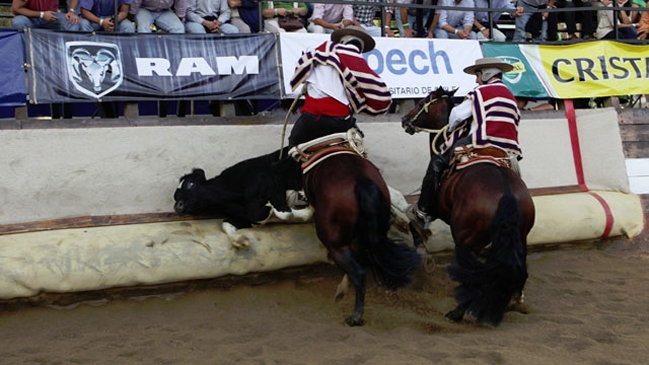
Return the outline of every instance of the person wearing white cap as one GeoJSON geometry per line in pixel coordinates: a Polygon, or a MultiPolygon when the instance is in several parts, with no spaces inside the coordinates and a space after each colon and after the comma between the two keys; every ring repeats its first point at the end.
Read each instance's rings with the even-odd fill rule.
{"type": "Polygon", "coordinates": [[[438,190],[443,172],[447,168],[455,147],[470,144],[475,148],[497,147],[515,156],[519,160],[523,157],[518,142],[518,127],[520,120],[520,112],[517,106],[517,100],[509,89],[502,81],[503,74],[512,70],[513,66],[496,58],[482,58],[476,60],[474,65],[465,68],[464,73],[475,75],[478,86],[467,94],[464,101],[453,108],[449,116],[449,130],[451,135],[444,144],[440,153],[432,157],[423,180],[419,201],[408,208],[407,215],[418,231],[423,231],[431,221],[436,219],[436,210],[438,198],[438,190]]]}
{"type": "Polygon", "coordinates": [[[299,60],[290,82],[292,90],[297,89],[301,84],[306,83],[306,93],[304,105],[300,116],[292,128],[289,138],[289,146],[294,146],[326,135],[345,132],[351,128],[356,127],[354,113],[363,113],[374,116],[386,113],[391,103],[391,93],[385,83],[369,66],[361,54],[370,51],[375,47],[375,40],[360,26],[349,26],[332,32],[331,40],[323,43],[315,49],[304,53],[299,60]]]}

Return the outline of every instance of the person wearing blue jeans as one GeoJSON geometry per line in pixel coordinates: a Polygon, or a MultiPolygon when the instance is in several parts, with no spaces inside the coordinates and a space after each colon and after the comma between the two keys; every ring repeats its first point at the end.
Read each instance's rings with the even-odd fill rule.
{"type": "Polygon", "coordinates": [[[197,33],[201,34],[208,33],[221,33],[230,34],[239,33],[239,29],[230,23],[231,17],[231,10],[227,0],[187,0],[186,20],[185,29],[187,33],[197,33]]]}
{"type": "Polygon", "coordinates": [[[115,12],[115,4],[113,0],[80,0],[81,19],[80,24],[80,30],[87,32],[101,31],[101,30],[110,32],[131,33],[135,33],[135,25],[127,18],[130,6],[132,0],[119,0],[118,3],[117,27],[114,20],[115,12]]]}
{"type": "MultiPolygon", "coordinates": [[[[546,0],[519,0],[515,6],[523,8],[523,14],[515,19],[515,29],[513,37],[513,41],[523,43],[527,40],[526,34],[527,34],[526,26],[531,17],[538,12],[537,10],[545,8],[553,8],[555,0],[550,0],[549,2],[546,0]]],[[[546,13],[542,13],[541,18],[542,23],[539,35],[531,37],[536,41],[546,40],[547,36],[548,22],[542,21],[550,15],[545,15],[546,13]]],[[[555,12],[553,15],[553,19],[556,19],[557,15],[555,12]]],[[[556,28],[556,20],[554,20],[554,25],[556,28]]]]}
{"type": "Polygon", "coordinates": [[[71,0],[69,10],[64,13],[58,12],[59,1],[55,0],[36,0],[32,1],[20,0],[12,0],[12,12],[16,15],[12,20],[12,27],[17,29],[34,28],[41,28],[55,30],[79,31],[79,19],[77,6],[79,0],[71,0]]]}
{"type": "Polygon", "coordinates": [[[170,33],[185,33],[185,28],[183,22],[186,12],[186,0],[133,0],[131,5],[130,14],[134,15],[136,21],[138,33],[151,33],[151,26],[154,24],[158,28],[170,33]]]}

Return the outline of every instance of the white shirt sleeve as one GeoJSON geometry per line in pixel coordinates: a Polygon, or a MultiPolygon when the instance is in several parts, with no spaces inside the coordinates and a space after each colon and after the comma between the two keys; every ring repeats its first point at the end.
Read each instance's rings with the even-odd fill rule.
{"type": "Polygon", "coordinates": [[[459,104],[454,107],[451,111],[449,118],[449,130],[452,131],[466,119],[472,116],[472,110],[473,100],[468,98],[459,104]]]}

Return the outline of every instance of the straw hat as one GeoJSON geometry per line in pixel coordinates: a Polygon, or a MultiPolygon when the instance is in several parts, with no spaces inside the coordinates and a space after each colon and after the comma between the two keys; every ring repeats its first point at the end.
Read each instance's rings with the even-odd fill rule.
{"type": "Polygon", "coordinates": [[[349,26],[334,31],[331,35],[331,41],[339,43],[343,37],[351,37],[356,38],[361,41],[363,45],[361,52],[362,53],[368,52],[375,48],[375,42],[373,38],[365,31],[365,29],[359,26],[349,26]]]}
{"type": "Polygon", "coordinates": [[[504,73],[511,71],[514,67],[510,64],[502,61],[498,58],[482,58],[476,60],[474,65],[465,68],[464,72],[468,74],[475,75],[477,71],[481,71],[490,68],[494,68],[498,69],[504,73]]]}

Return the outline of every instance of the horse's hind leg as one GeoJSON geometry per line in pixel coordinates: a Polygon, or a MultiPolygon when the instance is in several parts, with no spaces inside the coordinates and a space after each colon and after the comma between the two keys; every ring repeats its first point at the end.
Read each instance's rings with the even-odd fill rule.
{"type": "Polygon", "coordinates": [[[365,269],[355,260],[349,247],[345,247],[341,249],[331,251],[331,257],[338,267],[342,269],[346,274],[354,287],[355,293],[355,303],[354,310],[351,316],[346,319],[346,323],[351,326],[359,326],[363,325],[362,315],[363,317],[366,288],[366,276],[365,269]]]}

